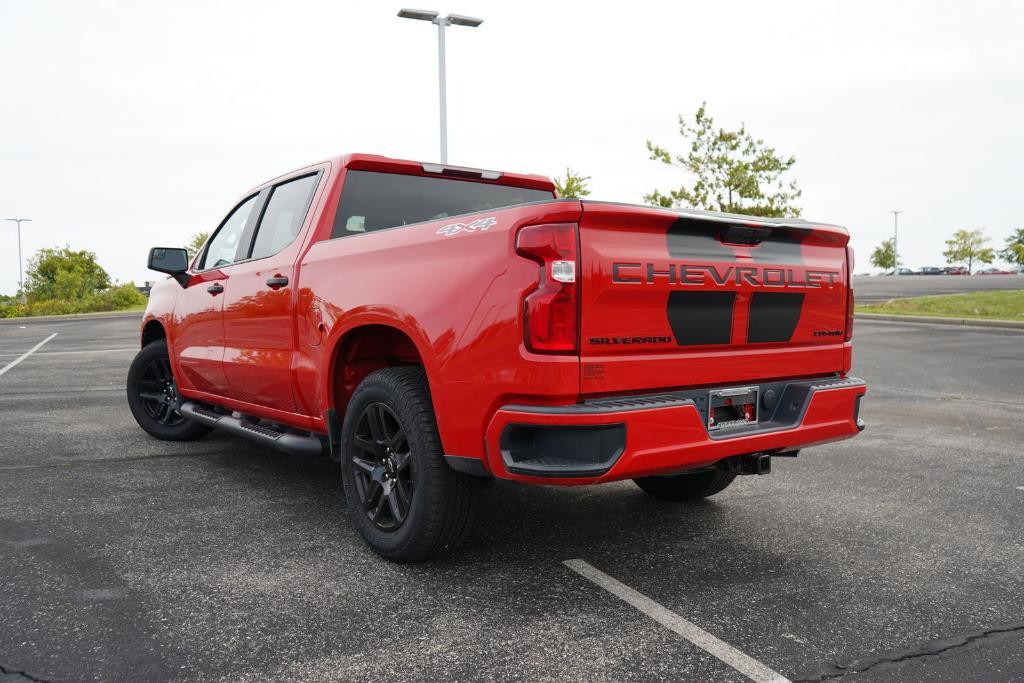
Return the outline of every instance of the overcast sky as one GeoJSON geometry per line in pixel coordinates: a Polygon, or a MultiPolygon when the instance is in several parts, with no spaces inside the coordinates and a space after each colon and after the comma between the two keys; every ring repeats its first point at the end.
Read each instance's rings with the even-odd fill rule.
{"type": "MultiPolygon", "coordinates": [[[[448,32],[449,158],[454,164],[557,175],[568,165],[593,177],[592,198],[641,203],[644,193],[683,181],[679,172],[647,159],[646,138],[679,150],[677,114],[691,115],[703,100],[718,123],[731,128],[741,123],[782,152],[799,158],[793,173],[803,190],[804,217],[848,226],[863,272],[872,247],[892,234],[891,209],[900,209],[900,250],[909,266],[942,265],[943,240],[956,229],[983,227],[997,245],[1024,220],[1024,4],[1009,2],[630,2],[495,2],[414,0],[430,8],[484,17],[480,28],[455,27],[448,32]]],[[[395,16],[401,2],[189,2],[0,0],[0,217],[22,216],[25,260],[40,247],[62,245],[93,250],[114,278],[139,282],[156,277],[145,269],[146,250],[153,245],[183,245],[191,233],[212,228],[246,189],[294,167],[342,152],[361,151],[422,160],[438,159],[436,28],[395,16]]],[[[0,293],[13,293],[18,283],[15,224],[0,223],[0,293]]]]}

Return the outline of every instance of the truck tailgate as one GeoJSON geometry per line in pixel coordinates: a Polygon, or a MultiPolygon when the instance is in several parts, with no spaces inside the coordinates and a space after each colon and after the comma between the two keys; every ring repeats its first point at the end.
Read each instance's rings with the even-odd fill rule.
{"type": "Polygon", "coordinates": [[[581,297],[581,392],[590,395],[828,375],[848,370],[849,357],[844,348],[848,299],[847,232],[843,228],[788,219],[767,219],[664,210],[584,201],[580,225],[581,297]]]}

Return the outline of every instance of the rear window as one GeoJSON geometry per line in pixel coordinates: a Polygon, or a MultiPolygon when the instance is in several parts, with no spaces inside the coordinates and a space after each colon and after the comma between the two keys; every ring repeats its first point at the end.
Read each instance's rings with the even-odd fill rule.
{"type": "Polygon", "coordinates": [[[332,234],[334,238],[492,209],[526,203],[554,199],[550,191],[505,186],[446,178],[414,176],[364,171],[349,171],[346,176],[332,234]]]}

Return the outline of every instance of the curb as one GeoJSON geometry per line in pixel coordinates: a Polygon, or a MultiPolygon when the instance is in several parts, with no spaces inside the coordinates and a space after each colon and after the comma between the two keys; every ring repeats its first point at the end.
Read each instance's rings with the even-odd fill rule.
{"type": "Polygon", "coordinates": [[[76,320],[103,318],[137,318],[141,320],[145,311],[105,311],[99,312],[58,315],[36,316],[30,316],[11,318],[4,318],[0,319],[0,325],[9,324],[25,324],[26,322],[49,321],[76,320]]]}
{"type": "Polygon", "coordinates": [[[1024,330],[1024,321],[1006,320],[939,317],[872,313],[864,313],[856,312],[855,319],[878,321],[924,323],[971,327],[980,327],[1024,330]]]}

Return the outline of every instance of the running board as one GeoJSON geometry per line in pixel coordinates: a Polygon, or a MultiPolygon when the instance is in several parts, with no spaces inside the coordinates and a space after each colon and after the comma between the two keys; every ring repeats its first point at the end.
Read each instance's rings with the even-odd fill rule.
{"type": "Polygon", "coordinates": [[[310,457],[324,454],[324,445],[320,437],[315,435],[305,436],[276,430],[247,420],[216,412],[194,402],[186,401],[179,406],[180,414],[189,419],[214,428],[223,430],[292,455],[310,457]]]}

